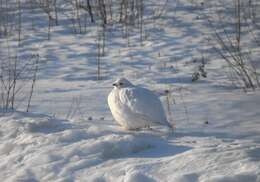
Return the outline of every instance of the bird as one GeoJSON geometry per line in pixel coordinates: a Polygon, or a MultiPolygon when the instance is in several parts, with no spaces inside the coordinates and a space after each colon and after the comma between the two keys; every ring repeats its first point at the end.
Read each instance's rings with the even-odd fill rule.
{"type": "Polygon", "coordinates": [[[117,123],[127,130],[134,130],[142,128],[150,128],[150,126],[158,125],[162,125],[172,129],[172,125],[168,121],[164,111],[163,106],[160,100],[151,90],[138,86],[136,86],[129,81],[125,78],[119,78],[112,84],[114,89],[109,93],[108,98],[108,104],[113,117],[117,123]]]}

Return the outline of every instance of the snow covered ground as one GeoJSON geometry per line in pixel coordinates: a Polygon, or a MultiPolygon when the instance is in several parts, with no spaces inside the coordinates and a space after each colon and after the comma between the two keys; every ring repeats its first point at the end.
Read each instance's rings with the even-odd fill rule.
{"type": "MultiPolygon", "coordinates": [[[[260,181],[260,91],[244,93],[241,89],[233,87],[227,76],[223,71],[225,67],[224,61],[211,52],[205,37],[209,31],[204,20],[199,18],[201,13],[200,3],[196,6],[188,1],[169,1],[164,14],[159,20],[148,22],[145,26],[146,38],[141,46],[138,34],[133,33],[128,47],[127,42],[118,31],[113,31],[108,35],[106,53],[105,57],[101,57],[101,81],[96,81],[96,28],[83,35],[68,34],[66,25],[60,25],[53,28],[50,41],[46,40],[46,30],[35,32],[29,29],[23,33],[25,38],[22,48],[24,54],[33,47],[38,47],[41,59],[45,62],[40,72],[32,102],[31,114],[19,111],[12,113],[8,113],[0,117],[0,178],[4,181],[30,182],[39,181],[48,181],[145,182],[161,181],[166,182],[194,182],[198,181],[223,182],[251,182],[260,181]],[[126,77],[133,83],[153,90],[160,95],[166,110],[166,97],[163,93],[167,89],[171,90],[174,103],[170,104],[171,112],[170,119],[177,129],[173,133],[168,133],[160,128],[154,128],[153,130],[123,131],[114,121],[107,105],[107,96],[112,88],[112,82],[118,77],[126,77]],[[206,66],[207,78],[203,78],[195,82],[191,81],[192,74],[199,66],[202,55],[208,59],[206,66]]],[[[22,110],[22,105],[16,110],[22,110]]],[[[29,21],[27,27],[31,27],[29,21]]]]}

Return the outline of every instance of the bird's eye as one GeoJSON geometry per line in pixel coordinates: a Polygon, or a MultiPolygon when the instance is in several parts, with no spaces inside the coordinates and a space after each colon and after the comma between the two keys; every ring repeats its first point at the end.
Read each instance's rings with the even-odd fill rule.
{"type": "Polygon", "coordinates": [[[123,85],[124,84],[120,82],[119,85],[123,85]]]}

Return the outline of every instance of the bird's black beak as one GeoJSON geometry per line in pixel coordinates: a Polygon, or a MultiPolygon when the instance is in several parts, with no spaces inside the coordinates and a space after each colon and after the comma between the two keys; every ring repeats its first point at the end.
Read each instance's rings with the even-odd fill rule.
{"type": "Polygon", "coordinates": [[[114,86],[117,86],[117,84],[115,83],[111,84],[114,86]]]}

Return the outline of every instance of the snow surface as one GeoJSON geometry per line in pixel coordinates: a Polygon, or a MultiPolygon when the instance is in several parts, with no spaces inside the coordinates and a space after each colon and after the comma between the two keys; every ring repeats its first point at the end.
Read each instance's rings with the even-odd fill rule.
{"type": "MultiPolygon", "coordinates": [[[[207,52],[209,45],[205,41],[204,37],[209,31],[203,19],[197,18],[201,12],[200,3],[196,6],[188,1],[170,1],[162,17],[154,22],[148,19],[145,28],[146,38],[141,46],[138,33],[134,32],[130,40],[130,46],[127,46],[127,40],[123,39],[120,32],[115,31],[108,36],[106,54],[101,60],[101,81],[96,81],[96,28],[83,35],[68,34],[68,25],[61,25],[53,28],[50,41],[46,40],[46,28],[36,32],[29,29],[23,31],[25,35],[21,52],[25,53],[37,44],[43,64],[32,101],[32,113],[17,112],[13,113],[8,113],[0,117],[0,177],[3,181],[18,182],[50,181],[137,182],[169,181],[182,182],[208,181],[213,182],[249,182],[260,181],[260,91],[244,93],[241,89],[233,87],[231,82],[223,72],[225,68],[224,62],[215,55],[207,52]],[[163,94],[165,89],[170,89],[174,100],[169,116],[176,129],[173,134],[167,134],[159,129],[134,131],[126,131],[119,127],[114,121],[108,107],[106,98],[111,89],[113,80],[122,76],[128,78],[136,84],[158,92],[166,108],[166,98],[163,94]],[[191,82],[191,75],[198,66],[193,59],[199,59],[202,53],[210,59],[205,66],[209,76],[196,82],[191,82]]],[[[40,12],[37,17],[36,26],[38,22],[47,24],[40,12]]],[[[158,1],[156,6],[162,7],[163,3],[158,1]]],[[[24,16],[30,17],[30,13],[25,11],[24,16]]],[[[21,103],[18,110],[23,108],[21,103]]],[[[31,26],[28,20],[27,27],[31,26]]]]}

